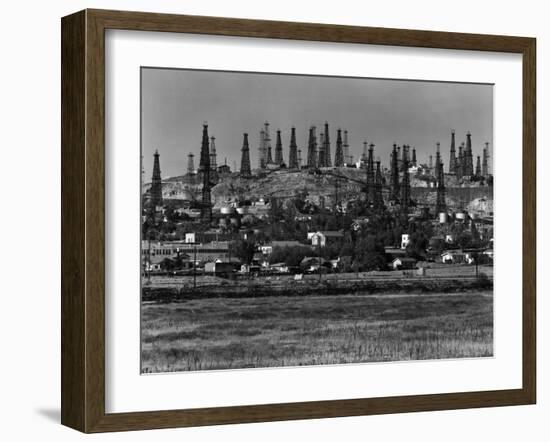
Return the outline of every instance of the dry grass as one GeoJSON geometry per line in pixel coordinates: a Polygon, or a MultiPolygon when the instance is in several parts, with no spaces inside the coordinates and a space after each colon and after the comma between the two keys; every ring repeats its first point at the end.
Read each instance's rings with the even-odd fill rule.
{"type": "Polygon", "coordinates": [[[493,303],[492,292],[414,295],[365,295],[206,299],[166,304],[144,303],[142,310],[142,373],[158,372],[331,364],[348,363],[493,356],[493,303]]]}

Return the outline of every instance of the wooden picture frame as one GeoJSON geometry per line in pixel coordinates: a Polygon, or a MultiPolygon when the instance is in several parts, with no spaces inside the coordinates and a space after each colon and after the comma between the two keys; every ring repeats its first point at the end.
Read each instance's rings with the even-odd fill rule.
{"type": "Polygon", "coordinates": [[[86,432],[97,432],[317,418],[530,404],[536,401],[536,148],[536,40],[532,38],[302,23],[99,10],[85,10],[62,18],[62,341],[62,424],[86,432]],[[523,197],[523,385],[519,389],[307,402],[108,414],[105,409],[105,148],[105,33],[107,29],[152,31],[282,39],[501,52],[522,54],[523,62],[523,197]]]}

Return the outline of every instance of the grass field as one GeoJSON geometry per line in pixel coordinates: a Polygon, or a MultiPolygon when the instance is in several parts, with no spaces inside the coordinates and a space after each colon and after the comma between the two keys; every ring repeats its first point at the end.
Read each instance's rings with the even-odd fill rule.
{"type": "Polygon", "coordinates": [[[159,303],[144,303],[142,307],[142,373],[181,371],[333,364],[383,361],[415,360],[493,356],[493,300],[492,291],[455,294],[399,294],[286,297],[200,299],[165,304],[159,303]]]}

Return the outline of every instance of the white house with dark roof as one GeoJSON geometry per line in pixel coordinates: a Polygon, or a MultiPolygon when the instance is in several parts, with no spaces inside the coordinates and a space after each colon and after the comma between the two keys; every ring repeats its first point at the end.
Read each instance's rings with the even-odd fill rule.
{"type": "Polygon", "coordinates": [[[308,237],[311,241],[312,246],[320,247],[324,247],[328,244],[334,241],[338,241],[343,240],[344,236],[343,232],[339,231],[318,231],[311,234],[311,236],[308,232],[308,237]]]}

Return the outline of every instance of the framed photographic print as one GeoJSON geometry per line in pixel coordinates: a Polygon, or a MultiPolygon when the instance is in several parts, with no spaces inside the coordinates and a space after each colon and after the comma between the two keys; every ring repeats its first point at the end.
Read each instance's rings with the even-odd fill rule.
{"type": "Polygon", "coordinates": [[[535,40],[531,38],[96,10],[84,10],[62,19],[62,423],[85,432],[96,432],[529,404],[536,399],[535,302],[536,261],[535,206],[535,40]]]}

